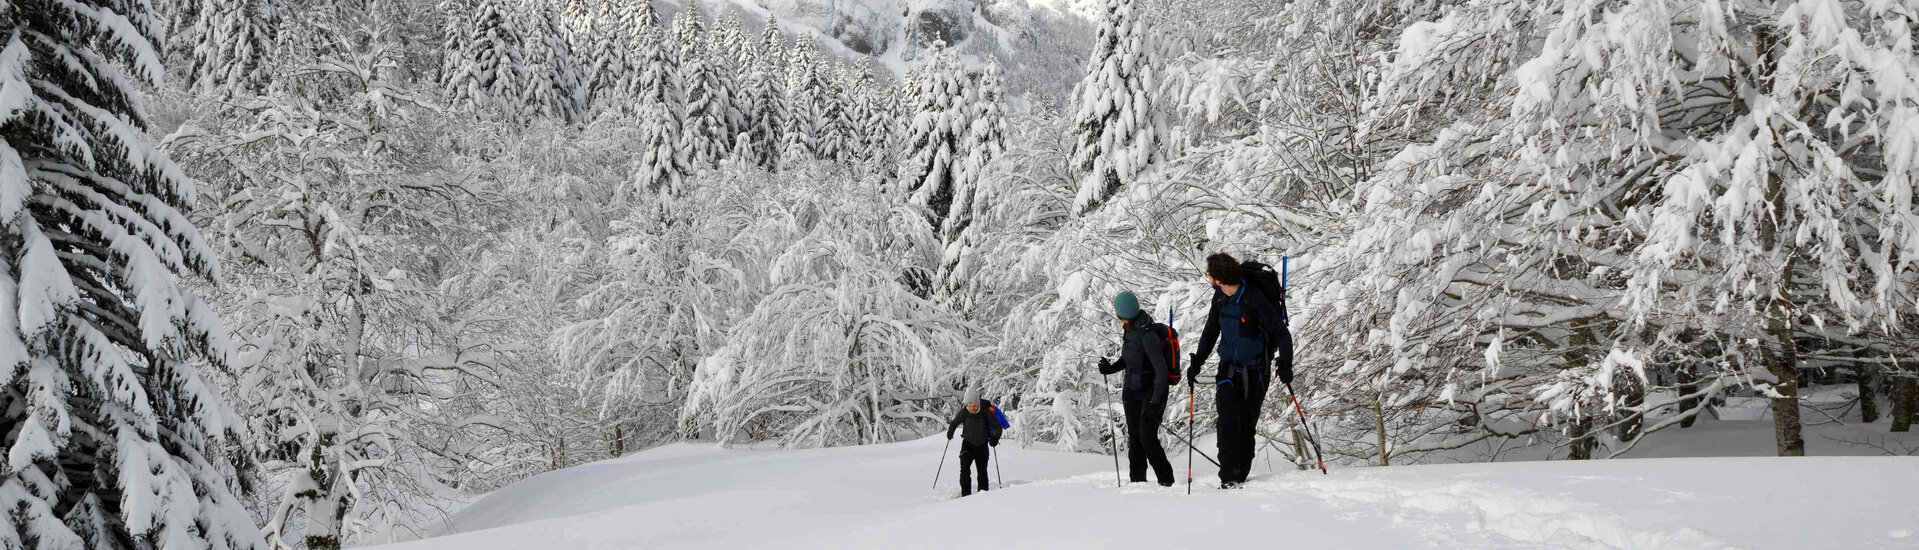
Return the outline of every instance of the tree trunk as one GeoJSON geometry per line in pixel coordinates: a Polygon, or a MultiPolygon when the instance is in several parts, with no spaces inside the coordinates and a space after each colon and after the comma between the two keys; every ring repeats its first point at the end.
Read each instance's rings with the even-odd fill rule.
{"type": "Polygon", "coordinates": [[[1307,448],[1304,433],[1296,426],[1293,430],[1293,442],[1296,460],[1296,469],[1302,471],[1309,469],[1307,458],[1307,448]]]}
{"type": "MultiPolygon", "coordinates": [[[[1697,377],[1689,365],[1676,370],[1675,375],[1680,382],[1679,389],[1680,395],[1689,396],[1698,392],[1697,377]]],[[[1684,414],[1704,406],[1703,399],[1696,397],[1685,397],[1680,400],[1680,412],[1684,414]]],[[[1689,428],[1693,426],[1699,414],[1694,413],[1684,417],[1679,424],[1681,428],[1689,428]]]]}
{"type": "Polygon", "coordinates": [[[1797,372],[1796,344],[1793,339],[1791,324],[1792,306],[1789,300],[1783,297],[1796,260],[1790,258],[1782,272],[1780,288],[1768,305],[1768,332],[1773,341],[1765,347],[1766,368],[1775,379],[1772,389],[1777,395],[1769,400],[1775,423],[1775,437],[1778,456],[1804,456],[1805,452],[1799,408],[1799,386],[1797,372]]]}
{"type": "Polygon", "coordinates": [[[1892,382],[1893,388],[1893,403],[1890,432],[1906,432],[1910,431],[1915,413],[1915,408],[1919,408],[1919,379],[1909,376],[1896,377],[1892,382]]]}
{"type": "Polygon", "coordinates": [[[1374,411],[1376,415],[1376,420],[1379,450],[1380,466],[1390,466],[1389,449],[1386,429],[1384,419],[1381,398],[1378,394],[1375,394],[1374,405],[1374,411]]]}
{"type": "Polygon", "coordinates": [[[1627,392],[1623,397],[1623,403],[1629,410],[1625,413],[1629,416],[1617,426],[1615,436],[1622,441],[1630,441],[1638,437],[1641,430],[1644,416],[1642,411],[1637,410],[1644,404],[1645,396],[1644,386],[1639,378],[1625,373],[1623,382],[1627,392]]]}
{"type": "Polygon", "coordinates": [[[625,438],[622,424],[615,424],[612,436],[612,445],[613,449],[612,456],[616,458],[625,455],[625,438]]]}
{"type": "MultiPolygon", "coordinates": [[[[1765,333],[1772,341],[1762,344],[1766,368],[1775,380],[1771,388],[1775,394],[1770,403],[1775,423],[1775,438],[1778,456],[1803,456],[1805,452],[1799,413],[1796,344],[1793,339],[1794,307],[1791,282],[1798,258],[1791,242],[1792,228],[1781,225],[1791,217],[1782,173],[1775,166],[1767,175],[1766,199],[1771,215],[1757,226],[1759,240],[1765,255],[1784,260],[1775,285],[1758,301],[1766,317],[1765,333]]],[[[1772,94],[1780,63],[1781,50],[1779,30],[1768,24],[1759,24],[1754,29],[1754,40],[1757,50],[1756,66],[1752,68],[1756,95],[1763,97],[1772,94]]],[[[1777,133],[1768,120],[1757,120],[1755,141],[1766,140],[1772,148],[1780,148],[1777,133]]],[[[1752,116],[1751,104],[1743,101],[1734,108],[1743,116],[1752,116]]]]}
{"type": "Polygon", "coordinates": [[[1861,419],[1863,423],[1873,423],[1878,419],[1879,413],[1874,396],[1877,379],[1877,368],[1866,364],[1862,364],[1856,367],[1856,382],[1860,403],[1861,419]]]}
{"type": "Polygon", "coordinates": [[[1573,441],[1570,446],[1568,458],[1572,460],[1588,460],[1592,458],[1593,452],[1598,446],[1598,442],[1593,433],[1593,417],[1589,415],[1579,417],[1572,428],[1573,441]]]}

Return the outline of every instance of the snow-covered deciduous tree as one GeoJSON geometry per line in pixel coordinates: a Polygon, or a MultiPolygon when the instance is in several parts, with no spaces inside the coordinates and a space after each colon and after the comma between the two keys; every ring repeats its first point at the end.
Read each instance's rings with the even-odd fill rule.
{"type": "Polygon", "coordinates": [[[0,266],[0,414],[0,437],[7,465],[0,469],[0,504],[8,519],[0,524],[0,548],[256,548],[262,545],[257,529],[237,496],[236,467],[245,466],[245,455],[234,453],[243,421],[201,373],[227,371],[230,345],[218,314],[177,278],[218,279],[221,264],[186,214],[198,196],[194,180],[141,135],[147,128],[140,86],[158,86],[165,71],[156,44],[159,20],[146,3],[80,0],[56,3],[10,3],[0,7],[0,266]]]}
{"type": "Polygon", "coordinates": [[[1160,158],[1161,141],[1167,137],[1166,123],[1155,107],[1154,94],[1158,92],[1145,23],[1138,12],[1137,0],[1105,0],[1099,28],[1085,76],[1075,88],[1071,119],[1076,142],[1071,161],[1078,184],[1074,207],[1080,214],[1096,209],[1160,158]]]}
{"type": "Polygon", "coordinates": [[[749,260],[765,269],[752,279],[759,290],[749,312],[730,327],[717,348],[700,361],[684,413],[690,422],[708,423],[720,442],[774,440],[788,446],[821,446],[892,441],[921,435],[941,425],[951,404],[949,395],[969,370],[962,360],[970,329],[934,303],[914,294],[896,275],[912,264],[923,268],[932,261],[931,231],[912,209],[892,204],[874,178],[852,179],[829,163],[811,163],[776,175],[752,173],[718,194],[757,205],[737,239],[756,253],[749,260]],[[764,181],[775,177],[835,185],[829,194],[764,181]]]}
{"type": "Polygon", "coordinates": [[[1650,2],[1619,6],[1495,3],[1474,6],[1407,27],[1379,90],[1380,126],[1439,120],[1425,139],[1405,147],[1360,188],[1356,234],[1328,262],[1335,289],[1326,290],[1328,333],[1369,333],[1346,368],[1419,384],[1398,394],[1539,406],[1538,423],[1562,424],[1573,457],[1592,457],[1608,424],[1631,428],[1609,452],[1623,454],[1640,435],[1686,421],[1701,397],[1747,383],[1772,398],[1778,453],[1800,455],[1798,373],[1807,341],[1841,341],[1851,349],[1884,354],[1912,304],[1904,294],[1916,277],[1897,260],[1913,252],[1911,190],[1911,72],[1888,67],[1913,64],[1910,32],[1910,16],[1872,7],[1813,1],[1747,7],[1650,2]],[[1690,402],[1685,413],[1639,428],[1648,411],[1690,402]],[[1677,398],[1647,401],[1651,389],[1677,398]]]}

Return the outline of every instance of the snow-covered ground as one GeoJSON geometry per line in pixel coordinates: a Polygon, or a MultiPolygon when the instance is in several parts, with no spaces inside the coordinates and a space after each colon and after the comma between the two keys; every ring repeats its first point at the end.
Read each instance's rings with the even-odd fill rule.
{"type": "MultiPolygon", "coordinates": [[[[441,537],[380,547],[386,550],[478,550],[532,548],[1174,548],[1253,543],[1298,548],[1793,548],[1897,549],[1919,547],[1919,457],[1677,458],[1473,464],[1337,469],[1331,473],[1287,471],[1258,473],[1245,490],[1221,493],[1202,478],[1188,497],[1186,489],[1139,485],[1116,488],[1111,457],[1002,447],[1006,487],[972,498],[956,499],[957,460],[949,457],[938,488],[930,488],[945,441],[935,438],[895,444],[801,451],[724,450],[707,445],[675,445],[541,475],[489,495],[449,520],[441,537]]],[[[1198,475],[1210,476],[1215,469],[1201,461],[1198,475]]]]}

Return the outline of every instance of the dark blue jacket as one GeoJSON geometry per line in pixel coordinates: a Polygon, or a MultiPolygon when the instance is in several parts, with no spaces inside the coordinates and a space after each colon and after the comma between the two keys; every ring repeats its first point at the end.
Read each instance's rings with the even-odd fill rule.
{"type": "Polygon", "coordinates": [[[1131,327],[1124,332],[1120,360],[1109,369],[1102,370],[1102,375],[1124,371],[1124,398],[1128,400],[1144,400],[1148,403],[1164,403],[1168,392],[1169,377],[1172,366],[1168,362],[1164,335],[1151,328],[1155,322],[1149,314],[1142,311],[1133,321],[1131,327]]]}
{"type": "Polygon", "coordinates": [[[1196,371],[1218,346],[1222,363],[1231,362],[1264,366],[1270,361],[1271,343],[1279,340],[1278,332],[1285,329],[1282,315],[1272,301],[1251,285],[1242,285],[1235,296],[1228,296],[1216,288],[1192,369],[1196,371]]]}

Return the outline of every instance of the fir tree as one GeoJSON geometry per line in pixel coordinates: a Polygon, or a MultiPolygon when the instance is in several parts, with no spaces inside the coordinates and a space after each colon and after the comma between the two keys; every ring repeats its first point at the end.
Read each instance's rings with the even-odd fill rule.
{"type": "Polygon", "coordinates": [[[560,14],[549,6],[529,5],[525,16],[535,23],[526,39],[529,49],[522,79],[526,84],[522,90],[521,103],[534,114],[555,118],[571,123],[577,123],[584,119],[585,91],[582,84],[581,70],[571,48],[573,41],[560,14]]]}
{"type": "Polygon", "coordinates": [[[971,194],[959,177],[959,163],[964,160],[966,134],[971,125],[967,118],[969,107],[965,102],[967,82],[963,70],[953,52],[939,43],[932,60],[917,73],[913,114],[904,134],[905,156],[899,174],[901,184],[911,203],[925,209],[931,226],[940,229],[940,234],[945,235],[948,220],[954,219],[955,197],[971,194]]]}
{"type": "Polygon", "coordinates": [[[746,106],[744,111],[746,131],[742,139],[748,144],[746,148],[754,164],[767,169],[777,169],[780,157],[782,138],[789,113],[784,74],[785,40],[776,20],[770,17],[765,24],[760,44],[751,62],[743,66],[742,90],[746,106]]]}
{"type": "Polygon", "coordinates": [[[1148,37],[1135,0],[1106,0],[1086,74],[1075,90],[1074,110],[1071,116],[1075,146],[1071,158],[1071,169],[1079,181],[1074,207],[1077,212],[1086,213],[1098,207],[1158,159],[1159,142],[1165,134],[1152,101],[1155,85],[1149,60],[1148,37]]]}
{"type": "Polygon", "coordinates": [[[447,68],[443,90],[448,103],[459,108],[497,108],[511,105],[521,98],[524,90],[521,81],[524,49],[520,34],[514,27],[504,0],[480,0],[469,17],[449,16],[448,23],[460,25],[448,30],[447,68]]]}
{"type": "Polygon", "coordinates": [[[191,86],[195,89],[230,94],[258,91],[266,83],[275,36],[275,23],[264,0],[212,0],[195,11],[196,19],[192,25],[188,72],[191,86]]]}
{"type": "Polygon", "coordinates": [[[78,0],[0,5],[0,222],[0,311],[0,444],[8,454],[0,475],[0,548],[258,548],[261,535],[239,499],[232,454],[242,421],[200,374],[202,368],[228,369],[229,342],[217,314],[175,277],[217,278],[221,272],[214,254],[186,214],[196,195],[194,182],[165,154],[141,137],[148,129],[140,103],[141,85],[159,86],[164,70],[156,46],[158,20],[145,3],[78,0]]]}
{"type": "Polygon", "coordinates": [[[730,130],[731,93],[721,73],[729,69],[716,66],[714,53],[710,46],[701,3],[694,1],[687,4],[674,21],[673,32],[677,44],[681,80],[684,84],[685,126],[681,132],[681,148],[692,167],[713,167],[730,149],[730,130]]]}

